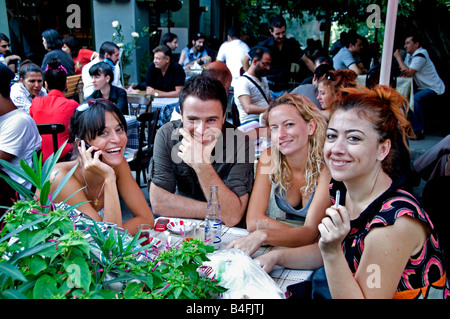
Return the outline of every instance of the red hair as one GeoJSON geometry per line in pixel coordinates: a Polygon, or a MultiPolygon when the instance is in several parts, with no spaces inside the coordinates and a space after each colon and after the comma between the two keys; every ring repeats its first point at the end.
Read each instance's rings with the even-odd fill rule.
{"type": "Polygon", "coordinates": [[[388,173],[392,173],[393,169],[392,164],[394,157],[398,155],[400,147],[399,143],[403,142],[407,149],[409,149],[407,141],[407,137],[412,137],[412,132],[411,125],[406,116],[408,109],[408,103],[405,97],[392,88],[384,85],[378,85],[371,89],[363,87],[341,89],[344,93],[339,102],[335,105],[331,115],[338,110],[347,110],[356,109],[360,117],[368,120],[372,123],[374,128],[378,132],[380,144],[388,139],[391,141],[391,149],[389,154],[383,162],[383,169],[388,173]]]}

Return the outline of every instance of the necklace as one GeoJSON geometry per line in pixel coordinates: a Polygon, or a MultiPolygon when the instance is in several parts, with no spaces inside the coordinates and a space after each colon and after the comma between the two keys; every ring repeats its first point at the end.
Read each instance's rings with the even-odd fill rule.
{"type": "MultiPolygon", "coordinates": [[[[99,198],[103,190],[105,182],[103,182],[103,183],[100,190],[98,195],[97,197],[94,201],[94,205],[97,206],[99,202],[99,198]]],[[[84,173],[85,172],[81,171],[83,178],[85,182],[86,187],[85,190],[86,195],[88,195],[88,189],[90,189],[85,177],[84,173]]]]}

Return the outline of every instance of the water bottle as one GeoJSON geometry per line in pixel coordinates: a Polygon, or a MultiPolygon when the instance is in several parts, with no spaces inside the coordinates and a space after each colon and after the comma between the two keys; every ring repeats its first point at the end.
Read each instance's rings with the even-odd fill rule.
{"type": "Polygon", "coordinates": [[[210,186],[210,196],[208,201],[205,222],[205,240],[206,244],[212,245],[215,249],[215,250],[219,250],[221,246],[222,236],[222,219],[220,205],[218,197],[218,186],[210,186]]]}

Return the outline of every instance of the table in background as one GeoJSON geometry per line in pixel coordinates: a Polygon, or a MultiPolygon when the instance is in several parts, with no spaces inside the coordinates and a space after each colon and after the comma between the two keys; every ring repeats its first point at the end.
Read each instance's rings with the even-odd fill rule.
{"type": "MultiPolygon", "coordinates": [[[[309,270],[300,270],[290,269],[278,266],[275,266],[274,270],[269,274],[270,276],[280,288],[284,292],[286,292],[286,287],[290,285],[298,283],[308,279],[313,272],[309,270]]],[[[250,233],[245,229],[236,227],[232,227],[222,226],[222,244],[221,249],[225,248],[235,239],[243,237],[250,233]]],[[[175,246],[183,240],[182,236],[167,230],[163,232],[152,230],[150,236],[159,238],[164,243],[157,249],[163,249],[166,245],[166,243],[171,247],[175,246]]],[[[184,221],[191,221],[197,223],[198,230],[194,237],[203,238],[204,234],[202,230],[204,230],[205,221],[196,219],[174,218],[168,218],[172,221],[177,221],[182,219],[184,221]]],[[[273,249],[284,249],[267,245],[266,245],[259,248],[251,257],[255,258],[272,250],[273,249]]]]}
{"type": "MultiPolygon", "coordinates": [[[[413,78],[409,77],[397,77],[396,80],[396,90],[408,100],[409,107],[413,112],[414,108],[414,93],[413,78]]],[[[358,75],[357,80],[358,83],[363,86],[366,86],[366,79],[367,75],[358,75]]]]}
{"type": "MultiPolygon", "coordinates": [[[[154,97],[151,103],[152,111],[155,111],[156,109],[160,109],[160,113],[158,121],[158,126],[160,127],[166,123],[170,121],[174,108],[179,105],[179,97],[173,98],[158,98],[154,97]]],[[[151,98],[152,96],[144,91],[141,91],[137,93],[128,93],[128,96],[133,96],[140,97],[151,98]]],[[[140,113],[144,113],[147,106],[141,105],[140,113]]]]}
{"type": "Polygon", "coordinates": [[[176,106],[179,105],[179,98],[177,97],[175,98],[154,98],[153,102],[152,103],[152,110],[160,109],[160,113],[158,121],[158,126],[160,127],[166,123],[170,121],[172,114],[173,111],[176,106]]]}

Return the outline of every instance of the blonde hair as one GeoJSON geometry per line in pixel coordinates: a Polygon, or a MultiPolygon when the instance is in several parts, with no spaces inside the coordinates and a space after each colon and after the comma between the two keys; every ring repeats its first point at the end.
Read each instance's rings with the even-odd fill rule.
{"type": "MultiPolygon", "coordinates": [[[[307,98],[298,94],[285,94],[273,101],[272,101],[267,111],[267,115],[268,123],[270,123],[270,111],[279,105],[286,104],[294,106],[305,122],[315,121],[316,126],[312,135],[308,136],[308,147],[305,171],[305,177],[306,185],[299,190],[304,194],[309,194],[315,189],[323,163],[324,156],[323,149],[325,139],[327,124],[325,118],[314,104],[307,98]]],[[[270,178],[275,185],[275,189],[286,190],[289,186],[292,175],[285,156],[277,149],[272,147],[271,158],[272,156],[272,168],[270,174],[270,178]]]]}

